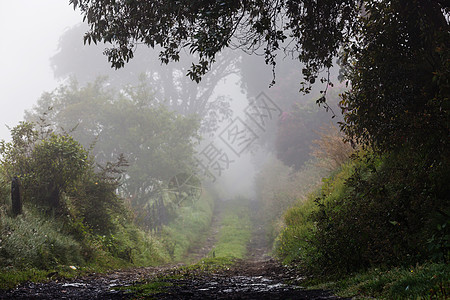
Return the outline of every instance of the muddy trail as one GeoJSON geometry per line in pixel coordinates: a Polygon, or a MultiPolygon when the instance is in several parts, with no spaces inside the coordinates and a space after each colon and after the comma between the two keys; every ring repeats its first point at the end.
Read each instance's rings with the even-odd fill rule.
{"type": "MultiPolygon", "coordinates": [[[[263,226],[258,221],[256,213],[254,219],[254,233],[248,245],[248,259],[237,261],[233,266],[212,271],[186,269],[179,265],[139,268],[114,271],[107,274],[93,274],[80,278],[68,280],[64,279],[54,280],[48,283],[27,283],[9,291],[0,291],[0,299],[318,299],[342,299],[335,296],[329,291],[319,290],[307,290],[301,287],[301,283],[304,278],[294,269],[284,266],[274,259],[267,255],[268,249],[263,226]],[[162,287],[150,291],[145,294],[139,294],[133,289],[133,285],[152,282],[162,287]]],[[[202,245],[193,249],[192,253],[188,257],[190,261],[197,261],[208,254],[214,246],[215,238],[219,229],[220,214],[216,214],[211,227],[202,245]]]]}

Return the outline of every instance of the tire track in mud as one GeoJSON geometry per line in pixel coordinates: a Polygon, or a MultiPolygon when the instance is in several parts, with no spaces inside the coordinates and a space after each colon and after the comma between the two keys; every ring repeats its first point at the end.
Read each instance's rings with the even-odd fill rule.
{"type": "Polygon", "coordinates": [[[217,241],[217,237],[220,231],[220,228],[222,216],[222,212],[221,208],[220,203],[215,203],[213,214],[211,221],[210,228],[205,234],[206,238],[200,243],[190,249],[188,254],[185,257],[184,261],[188,263],[196,263],[202,259],[208,256],[208,255],[214,247],[217,241]]]}

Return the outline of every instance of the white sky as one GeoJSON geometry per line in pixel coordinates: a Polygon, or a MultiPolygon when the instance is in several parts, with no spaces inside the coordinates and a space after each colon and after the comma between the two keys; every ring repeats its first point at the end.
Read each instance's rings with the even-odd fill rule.
{"type": "Polygon", "coordinates": [[[50,65],[49,58],[56,52],[59,38],[65,30],[82,21],[82,17],[78,11],[74,11],[72,6],[69,6],[69,0],[0,0],[0,139],[10,139],[9,132],[5,125],[12,127],[22,120],[25,109],[30,109],[43,92],[51,91],[58,86],[58,82],[54,79],[50,65]]]}

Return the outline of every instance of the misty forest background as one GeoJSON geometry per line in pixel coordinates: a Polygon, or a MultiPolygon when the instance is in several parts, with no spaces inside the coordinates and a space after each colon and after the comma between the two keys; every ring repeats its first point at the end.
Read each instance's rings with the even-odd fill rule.
{"type": "Polygon", "coordinates": [[[56,271],[63,276],[73,276],[79,272],[193,261],[189,254],[195,246],[204,242],[214,216],[221,215],[222,230],[237,240],[228,243],[224,233],[209,256],[244,259],[254,216],[263,223],[271,255],[311,276],[313,284],[332,281],[326,287],[345,291],[350,295],[439,297],[449,292],[450,217],[449,198],[449,54],[448,7],[441,3],[440,16],[445,22],[429,21],[434,17],[410,7],[399,10],[391,3],[368,1],[366,9],[371,12],[361,22],[363,37],[347,41],[347,46],[331,56],[333,66],[316,64],[300,59],[250,55],[241,51],[225,49],[215,56],[212,66],[193,75],[192,56],[201,62],[203,50],[178,53],[177,61],[162,65],[160,49],[138,47],[123,68],[112,69],[103,53],[105,44],[83,44],[83,37],[90,29],[85,23],[72,27],[61,36],[58,52],[50,59],[54,75],[62,83],[54,90],[43,93],[34,106],[24,113],[24,121],[11,128],[11,141],[0,141],[0,269],[3,288],[56,271]],[[268,119],[264,131],[252,128],[259,135],[242,156],[219,172],[214,183],[199,166],[198,161],[208,143],[215,142],[223,128],[238,116],[248,125],[255,124],[242,112],[263,91],[282,111],[268,119]],[[238,84],[245,99],[236,101],[224,92],[228,84],[238,84]],[[11,202],[12,181],[20,185],[21,207],[11,202]]]}

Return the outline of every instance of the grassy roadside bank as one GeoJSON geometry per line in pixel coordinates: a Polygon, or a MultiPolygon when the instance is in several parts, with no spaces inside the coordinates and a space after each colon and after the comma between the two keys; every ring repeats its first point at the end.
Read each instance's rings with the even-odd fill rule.
{"type": "Polygon", "coordinates": [[[444,165],[423,167],[418,158],[409,153],[394,153],[382,156],[378,156],[366,153],[343,165],[329,177],[324,179],[321,188],[300,200],[284,213],[284,226],[276,240],[275,253],[283,262],[300,268],[313,279],[304,283],[313,288],[323,288],[335,290],[339,295],[349,297],[374,297],[384,299],[445,299],[449,297],[450,271],[448,265],[449,229],[447,189],[446,179],[448,172],[444,165]]]}
{"type": "Polygon", "coordinates": [[[147,266],[154,266],[176,261],[194,244],[201,240],[202,235],[208,230],[211,220],[214,201],[211,195],[206,192],[191,205],[179,209],[177,218],[159,233],[152,233],[144,231],[132,224],[118,224],[116,233],[108,235],[96,235],[90,232],[86,232],[81,236],[74,236],[61,220],[45,217],[35,210],[26,209],[23,215],[13,219],[4,211],[0,212],[0,289],[10,289],[23,282],[45,282],[58,279],[79,277],[91,273],[103,273],[111,270],[147,266]]]}

